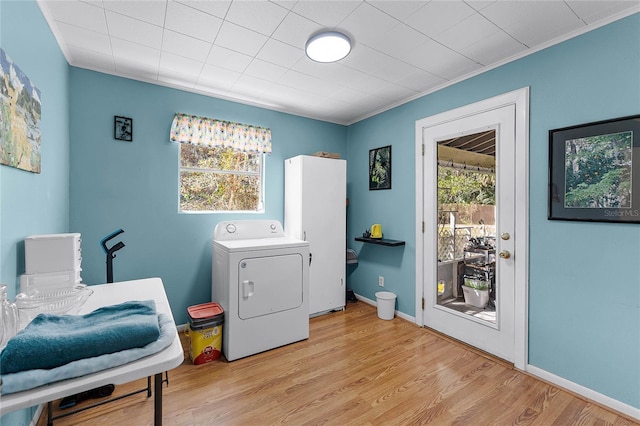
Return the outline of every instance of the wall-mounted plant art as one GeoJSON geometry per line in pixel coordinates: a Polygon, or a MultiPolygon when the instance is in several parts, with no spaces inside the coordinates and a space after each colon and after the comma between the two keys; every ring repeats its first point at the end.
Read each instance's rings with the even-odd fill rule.
{"type": "Polygon", "coordinates": [[[369,190],[391,189],[391,145],[383,147],[369,150],[369,190]]]}
{"type": "Polygon", "coordinates": [[[0,49],[0,66],[1,70],[0,81],[0,164],[6,165],[36,173],[41,173],[41,135],[40,131],[41,111],[41,93],[32,82],[2,49],[0,49]]]}
{"type": "Polygon", "coordinates": [[[640,115],[632,116],[553,130],[549,131],[549,151],[550,155],[549,176],[549,219],[610,222],[640,223],[640,115]]]}
{"type": "Polygon", "coordinates": [[[131,118],[126,117],[114,116],[114,139],[132,142],[133,126],[133,122],[131,118]]]}

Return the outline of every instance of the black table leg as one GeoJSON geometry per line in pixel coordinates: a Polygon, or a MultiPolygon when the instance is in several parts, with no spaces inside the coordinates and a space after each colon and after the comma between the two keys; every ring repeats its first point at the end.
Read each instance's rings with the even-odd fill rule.
{"type": "Polygon", "coordinates": [[[154,426],[162,426],[162,384],[163,382],[162,373],[157,373],[154,377],[154,426]]]}

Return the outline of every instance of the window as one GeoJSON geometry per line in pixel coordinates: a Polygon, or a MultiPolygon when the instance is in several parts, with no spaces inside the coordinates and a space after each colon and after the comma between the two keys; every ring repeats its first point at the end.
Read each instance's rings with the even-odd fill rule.
{"type": "Polygon", "coordinates": [[[220,146],[215,147],[182,143],[180,147],[180,212],[227,212],[236,211],[258,212],[264,210],[263,199],[263,160],[264,154],[256,152],[244,152],[220,146]]]}
{"type": "Polygon", "coordinates": [[[171,126],[170,137],[171,141],[180,143],[180,180],[179,211],[184,212],[264,212],[264,154],[272,151],[270,129],[266,128],[181,113],[176,113],[171,126]]]}

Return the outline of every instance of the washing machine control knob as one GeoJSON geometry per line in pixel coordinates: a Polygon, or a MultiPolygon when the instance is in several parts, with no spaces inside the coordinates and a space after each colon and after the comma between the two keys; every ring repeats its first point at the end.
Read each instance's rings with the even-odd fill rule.
{"type": "Polygon", "coordinates": [[[226,227],[227,232],[231,234],[235,233],[236,231],[236,226],[233,224],[227,224],[226,227]]]}
{"type": "Polygon", "coordinates": [[[275,224],[271,224],[270,227],[271,230],[274,231],[276,230],[276,226],[275,224]]]}

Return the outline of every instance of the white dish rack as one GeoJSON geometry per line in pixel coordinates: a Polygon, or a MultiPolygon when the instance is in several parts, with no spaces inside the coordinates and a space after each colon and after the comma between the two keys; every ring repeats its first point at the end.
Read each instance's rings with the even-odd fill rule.
{"type": "Polygon", "coordinates": [[[23,328],[39,314],[43,313],[48,314],[75,314],[93,292],[93,291],[84,284],[79,284],[72,287],[64,287],[37,289],[33,289],[26,293],[21,293],[16,296],[15,303],[18,309],[20,321],[20,328],[23,328]]]}

